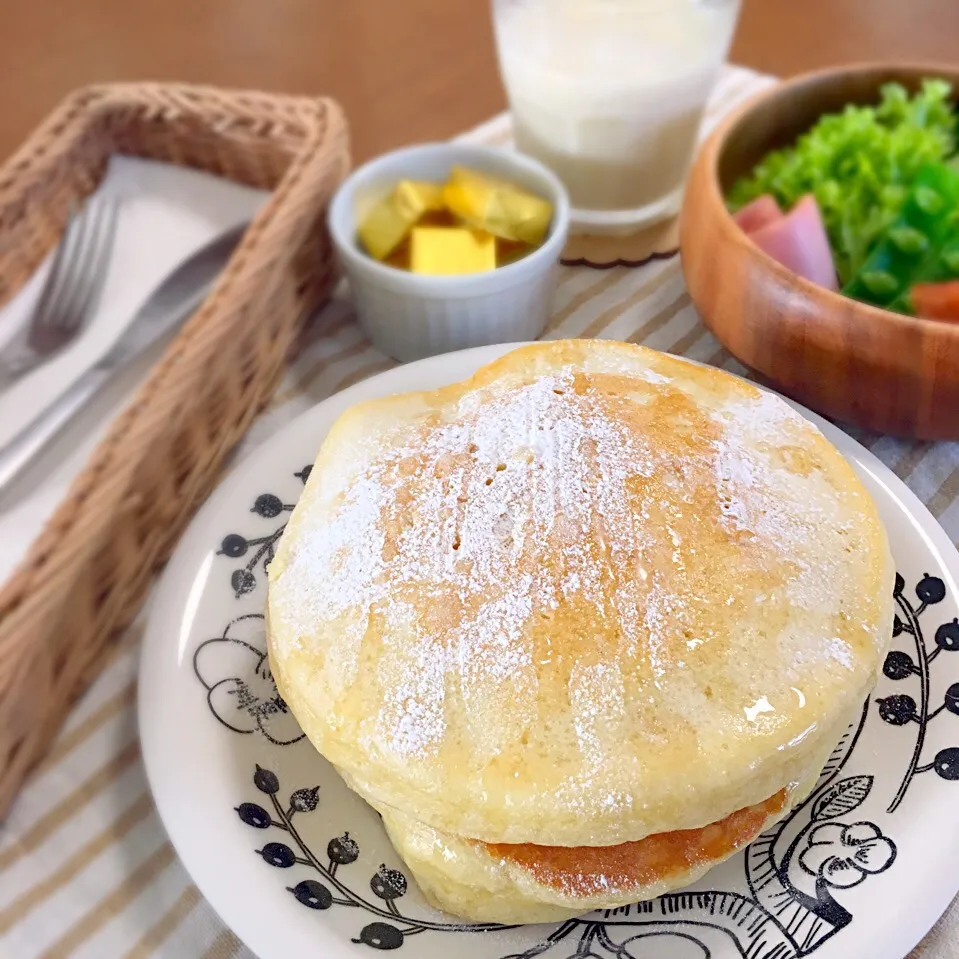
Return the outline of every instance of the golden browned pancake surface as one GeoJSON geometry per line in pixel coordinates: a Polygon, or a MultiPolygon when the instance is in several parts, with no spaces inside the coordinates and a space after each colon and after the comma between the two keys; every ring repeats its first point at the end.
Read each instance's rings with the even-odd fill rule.
{"type": "Polygon", "coordinates": [[[278,686],[311,740],[371,800],[446,833],[490,843],[530,843],[543,846],[612,846],[678,830],[696,830],[754,805],[813,774],[874,682],[890,637],[892,564],[875,506],[847,463],[814,427],[782,401],[726,374],[627,344],[586,341],[542,344],[513,351],[460,385],[360,404],[338,420],[323,447],[270,570],[270,655],[278,686]]]}
{"type": "Polygon", "coordinates": [[[428,900],[437,907],[475,921],[513,923],[558,921],[596,909],[615,908],[651,898],[692,882],[720,862],[746,846],[808,793],[811,781],[783,790],[764,801],[699,829],[657,834],[638,841],[607,847],[547,847],[528,844],[486,844],[442,833],[393,810],[379,807],[389,836],[428,900]]]}
{"type": "Polygon", "coordinates": [[[735,812],[719,821],[697,829],[679,830],[647,836],[643,839],[606,847],[569,847],[526,844],[484,844],[491,857],[515,864],[527,871],[536,882],[574,897],[584,899],[609,890],[637,890],[669,882],[677,876],[685,877],[703,863],[715,864],[751,842],[769,820],[783,812],[788,792],[783,789],[762,803],[735,812]]]}

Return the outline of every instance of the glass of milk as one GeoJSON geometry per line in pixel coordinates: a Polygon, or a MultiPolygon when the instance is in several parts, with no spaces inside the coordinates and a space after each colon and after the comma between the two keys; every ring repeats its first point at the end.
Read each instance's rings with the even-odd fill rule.
{"type": "Polygon", "coordinates": [[[727,55],[739,9],[739,0],[492,0],[501,72],[511,106],[516,147],[548,164],[564,182],[572,198],[574,226],[586,232],[627,232],[671,215],[679,210],[683,187],[693,157],[703,109],[727,55]]]}

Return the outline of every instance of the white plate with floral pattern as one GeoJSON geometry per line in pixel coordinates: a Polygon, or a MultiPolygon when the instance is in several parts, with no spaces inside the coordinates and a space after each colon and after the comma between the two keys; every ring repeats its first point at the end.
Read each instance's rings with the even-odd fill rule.
{"type": "Polygon", "coordinates": [[[265,570],[326,432],[340,413],[357,401],[459,381],[512,347],[496,346],[436,357],[395,369],[351,387],[301,416],[242,462],[209,500],[188,529],[159,587],[143,649],[139,709],[143,753],[157,805],[179,855],[209,902],[261,959],[338,959],[394,949],[418,959],[689,959],[902,958],[944,911],[959,887],[959,659],[958,555],[941,528],[913,494],[879,461],[837,428],[802,409],[851,462],[879,505],[897,562],[895,639],[879,686],[832,756],[810,798],[751,846],[690,887],[651,902],[549,926],[502,927],[464,923],[428,907],[392,849],[376,815],[351,792],[304,738],[273,684],[264,647],[265,570]]]}

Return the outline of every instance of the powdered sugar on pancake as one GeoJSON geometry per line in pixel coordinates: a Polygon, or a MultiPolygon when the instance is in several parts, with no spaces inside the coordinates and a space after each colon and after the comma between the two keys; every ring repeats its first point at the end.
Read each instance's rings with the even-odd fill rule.
{"type": "MultiPolygon", "coordinates": [[[[591,397],[573,394],[573,374],[541,379],[489,404],[481,392],[466,394],[453,421],[439,425],[371,467],[346,490],[332,523],[301,546],[278,586],[296,599],[284,604],[296,633],[307,634],[316,619],[348,615],[352,626],[342,644],[356,647],[365,629],[365,617],[350,614],[375,610],[386,616],[387,628],[398,626],[395,602],[406,590],[431,592],[458,606],[457,642],[435,650],[430,676],[456,670],[468,698],[472,675],[520,677],[532,664],[530,647],[522,641],[525,624],[535,611],[556,609],[560,599],[576,593],[597,604],[607,603],[601,580],[602,568],[584,540],[596,522],[602,522],[610,561],[624,563],[642,542],[642,529],[635,527],[625,483],[630,476],[651,472],[652,457],[623,426],[605,416],[591,397]],[[520,570],[532,537],[545,540],[557,534],[563,545],[564,576],[559,588],[549,570],[520,570]],[[384,516],[401,524],[391,556],[384,548],[384,516]],[[409,490],[416,490],[413,503],[403,500],[409,490]]],[[[442,684],[416,679],[424,665],[418,658],[398,685],[396,698],[377,730],[395,729],[392,744],[399,752],[416,752],[437,743],[442,734],[435,703],[443,696],[442,684]]],[[[413,626],[427,639],[421,623],[413,626]]]]}
{"type": "MultiPolygon", "coordinates": [[[[361,473],[324,492],[329,521],[298,542],[283,573],[272,587],[288,633],[305,641],[318,621],[338,621],[335,655],[345,676],[354,675],[364,639],[374,622],[390,654],[379,656],[377,682],[391,690],[369,732],[368,749],[410,758],[436,753],[446,734],[450,702],[458,704],[474,755],[491,760],[512,744],[504,738],[537,719],[537,689],[553,662],[548,626],[531,627],[572,606],[592,611],[583,621],[617,648],[589,651],[594,636],[583,636],[583,660],[569,676],[569,708],[584,767],[602,767],[605,730],[623,706],[622,675],[609,662],[647,671],[653,694],[666,696],[680,715],[693,715],[707,704],[702,691],[681,677],[687,661],[676,653],[678,635],[690,657],[714,638],[695,632],[696,557],[693,483],[707,483],[719,524],[784,560],[802,556],[809,525],[808,480],[798,475],[792,485],[778,456],[812,427],[775,396],[739,397],[710,413],[716,439],[701,442],[694,462],[678,462],[675,450],[650,444],[629,422],[630,399],[596,390],[590,379],[569,370],[500,391],[479,388],[464,394],[455,410],[434,413],[420,425],[371,450],[361,473]],[[509,728],[497,721],[508,710],[509,728]]],[[[798,559],[784,588],[796,604],[829,606],[845,584],[838,568],[823,570],[798,559]]],[[[789,640],[794,657],[843,659],[816,633],[789,640]]],[[[670,389],[667,376],[649,371],[634,388],[660,397],[670,389]]],[[[842,508],[825,497],[817,523],[838,523],[842,508]]],[[[632,797],[611,783],[610,795],[626,806],[632,797]]],[[[572,792],[585,788],[582,777],[569,786],[572,792]]],[[[741,600],[732,585],[727,603],[741,600]]]]}
{"type": "MultiPolygon", "coordinates": [[[[802,418],[778,397],[762,392],[757,398],[727,407],[720,415],[724,430],[723,438],[716,443],[715,467],[718,487],[721,491],[724,513],[731,527],[746,530],[765,541],[779,543],[783,553],[803,568],[785,584],[789,598],[796,607],[808,610],[835,608],[845,585],[841,570],[842,558],[838,552],[822,552],[817,555],[814,571],[802,558],[813,526],[835,530],[848,530],[849,524],[843,517],[843,503],[835,496],[811,497],[809,476],[783,469],[782,455],[796,449],[797,427],[810,428],[802,418]],[[773,508],[763,488],[774,470],[777,476],[776,493],[778,508],[773,508]]],[[[850,665],[848,652],[838,660],[850,665]]]]}

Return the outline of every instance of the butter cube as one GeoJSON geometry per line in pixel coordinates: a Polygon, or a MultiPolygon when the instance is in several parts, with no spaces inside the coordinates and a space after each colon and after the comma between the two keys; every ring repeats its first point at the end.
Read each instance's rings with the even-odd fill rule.
{"type": "Polygon", "coordinates": [[[413,226],[426,214],[445,211],[441,185],[425,182],[405,180],[399,182],[392,192],[371,207],[359,226],[358,233],[363,246],[375,259],[384,260],[397,248],[408,235],[413,226]]]}
{"type": "Polygon", "coordinates": [[[411,241],[410,267],[412,272],[427,275],[461,275],[492,270],[496,268],[496,239],[490,234],[466,228],[434,227],[416,227],[412,230],[411,241]]]}
{"type": "Polygon", "coordinates": [[[400,205],[418,217],[428,212],[439,212],[445,209],[443,198],[442,185],[426,181],[403,180],[396,186],[396,194],[400,205]]]}
{"type": "Polygon", "coordinates": [[[448,209],[475,228],[484,230],[506,240],[521,242],[534,246],[539,245],[546,236],[553,214],[552,205],[547,201],[505,181],[461,167],[454,167],[443,191],[443,198],[448,209]]]}

